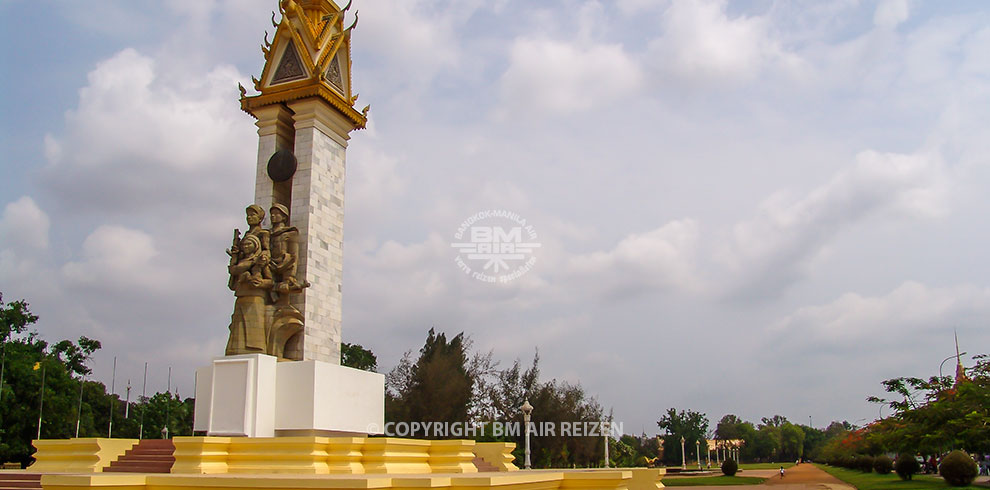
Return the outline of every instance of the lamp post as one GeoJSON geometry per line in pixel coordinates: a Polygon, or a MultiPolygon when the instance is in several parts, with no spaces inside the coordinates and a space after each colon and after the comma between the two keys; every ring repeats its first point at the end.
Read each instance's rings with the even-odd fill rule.
{"type": "Polygon", "coordinates": [[[604,457],[605,461],[604,465],[605,469],[610,467],[609,445],[608,422],[602,421],[601,427],[603,428],[604,444],[604,457]]]}
{"type": "Polygon", "coordinates": [[[531,462],[530,458],[531,454],[530,443],[530,417],[534,407],[529,403],[527,398],[522,406],[521,410],[523,414],[525,429],[525,452],[524,465],[525,469],[531,469],[531,462]]]}
{"type": "Polygon", "coordinates": [[[682,465],[681,469],[684,470],[686,469],[685,448],[685,438],[682,436],[680,440],[681,445],[682,461],[682,465]]]}
{"type": "Polygon", "coordinates": [[[696,441],[696,454],[698,466],[699,471],[700,470],[702,469],[702,465],[700,457],[700,440],[696,441]]]}

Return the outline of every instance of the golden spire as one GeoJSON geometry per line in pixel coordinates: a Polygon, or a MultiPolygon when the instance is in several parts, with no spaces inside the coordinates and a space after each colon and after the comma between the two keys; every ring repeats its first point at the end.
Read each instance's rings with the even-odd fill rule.
{"type": "Polygon", "coordinates": [[[956,386],[960,384],[961,382],[969,380],[965,373],[965,369],[961,361],[961,355],[959,349],[959,347],[957,331],[954,328],[954,333],[956,352],[957,364],[956,368],[955,381],[956,386]]]}
{"type": "Polygon", "coordinates": [[[344,28],[344,19],[351,5],[340,8],[332,0],[279,0],[280,22],[272,12],[272,22],[276,29],[274,37],[269,43],[267,31],[261,48],[266,61],[260,78],[253,78],[255,90],[261,95],[241,96],[242,109],[253,115],[256,108],[311,97],[321,98],[337,109],[357,128],[365,128],[368,107],[360,112],[353,108],[358,96],[352,93],[351,82],[350,44],[351,32],[357,23],[357,11],[349,27],[344,28]]]}

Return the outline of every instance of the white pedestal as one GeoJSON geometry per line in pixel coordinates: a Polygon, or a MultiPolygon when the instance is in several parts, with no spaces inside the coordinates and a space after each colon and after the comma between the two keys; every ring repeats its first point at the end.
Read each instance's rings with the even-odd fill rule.
{"type": "Polygon", "coordinates": [[[194,429],[211,435],[261,437],[307,435],[323,436],[381,434],[384,429],[384,375],[314,360],[279,362],[274,357],[260,354],[248,354],[215,359],[212,365],[197,370],[196,408],[194,429]]]}
{"type": "Polygon", "coordinates": [[[259,354],[245,354],[215,359],[211,366],[198,369],[196,373],[197,387],[196,391],[195,430],[207,431],[210,435],[227,436],[274,437],[274,420],[276,403],[276,357],[259,354]]]}
{"type": "Polygon", "coordinates": [[[381,434],[384,429],[384,375],[318,361],[284,362],[278,365],[277,378],[275,430],[277,435],[336,435],[381,434]]]}

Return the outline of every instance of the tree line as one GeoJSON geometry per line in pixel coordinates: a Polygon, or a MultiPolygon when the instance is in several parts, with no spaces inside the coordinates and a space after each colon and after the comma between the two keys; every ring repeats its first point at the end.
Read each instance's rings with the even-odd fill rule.
{"type": "Polygon", "coordinates": [[[147,397],[139,397],[129,403],[116,394],[110,394],[103,383],[85,378],[93,372],[87,363],[102,344],[97,340],[81,337],[77,341],[63,340],[50,344],[32,327],[39,318],[30,312],[29,303],[22,300],[5,303],[0,292],[0,410],[0,460],[28,464],[34,451],[30,441],[39,438],[61,439],[75,437],[107,437],[111,430],[110,422],[113,417],[112,436],[137,438],[143,429],[143,438],[161,438],[166,424],[172,434],[191,434],[193,398],[180,399],[176,393],[157,393],[147,397]]]}
{"type": "Polygon", "coordinates": [[[932,376],[926,379],[917,377],[899,377],[881,382],[888,398],[872,396],[866,400],[889,407],[891,414],[861,428],[846,431],[841,438],[834,439],[825,449],[823,460],[830,463],[841,464],[860,456],[877,456],[883,454],[909,454],[912,458],[921,456],[931,472],[940,457],[954,450],[961,450],[983,456],[990,452],[990,359],[985,355],[976,355],[973,367],[961,368],[955,379],[948,376],[932,376]]]}
{"type": "MultiPolygon", "coordinates": [[[[31,441],[38,437],[38,414],[42,415],[41,438],[107,437],[113,417],[113,437],[154,438],[177,435],[192,435],[194,398],[180,399],[176,392],[160,392],[128,402],[99,382],[85,379],[92,372],[87,363],[101,346],[99,341],[81,336],[77,341],[62,340],[49,345],[32,326],[37,320],[24,300],[5,304],[0,295],[0,347],[3,359],[0,375],[0,460],[28,463],[32,452],[31,441]]],[[[531,422],[537,426],[548,424],[595,424],[612,421],[612,415],[578,384],[554,379],[541,379],[538,351],[527,364],[518,359],[504,367],[493,359],[493,352],[473,352],[471,339],[462,332],[452,336],[430,329],[419,352],[407,351],[395,367],[386,374],[385,422],[476,424],[482,428],[475,434],[421,434],[433,438],[472,438],[482,441],[516,442],[516,463],[523,465],[524,431],[501,433],[492,430],[493,424],[523,424],[521,408],[527,400],[533,408],[531,422]]],[[[792,423],[777,414],[754,424],[729,413],[712,426],[704,413],[670,408],[657,419],[660,436],[617,434],[608,440],[609,466],[679,465],[682,459],[680,438],[685,438],[686,461],[697,457],[695,442],[709,439],[745,441],[739,452],[742,461],[781,461],[817,458],[830,443],[856,430],[850,423],[834,422],[825,430],[792,423]]],[[[604,466],[605,438],[599,433],[531,437],[532,464],[535,468],[604,466]]],[[[373,371],[379,369],[375,353],[359,345],[343,343],[341,355],[342,365],[373,371]]],[[[702,446],[702,458],[707,457],[707,448],[702,446]]]]}

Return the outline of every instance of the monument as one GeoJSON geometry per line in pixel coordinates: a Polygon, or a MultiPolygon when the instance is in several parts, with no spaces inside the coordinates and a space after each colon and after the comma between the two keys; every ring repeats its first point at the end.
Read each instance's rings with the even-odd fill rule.
{"type": "Polygon", "coordinates": [[[228,253],[228,286],[235,298],[224,357],[197,371],[196,431],[225,436],[380,434],[384,427],[384,381],[383,376],[340,366],[345,154],[350,131],[365,127],[368,107],[357,112],[350,77],[350,34],[357,21],[344,28],[344,18],[350,5],[340,8],[328,0],[283,0],[278,4],[282,20],[277,23],[273,14],[274,38],[261,46],[266,60],[260,79],[253,78],[258,95],[249,96],[241,86],[241,109],[256,118],[259,138],[254,203],[246,207],[247,231],[235,230],[228,253]],[[271,227],[263,226],[267,216],[271,227]]]}
{"type": "Polygon", "coordinates": [[[342,262],[345,156],[349,132],[365,127],[367,110],[355,111],[350,79],[350,33],[357,21],[344,28],[344,17],[350,5],[340,8],[330,0],[281,0],[274,38],[262,46],[266,63],[252,97],[241,87],[241,108],[257,119],[259,139],[254,202],[246,207],[247,231],[234,230],[228,254],[228,288],[234,293],[226,354],[197,371],[195,430],[207,435],[175,436],[170,441],[93,438],[33,441],[38,450],[31,480],[16,481],[21,488],[72,490],[96,488],[145,490],[158,489],[248,488],[264,490],[431,488],[449,490],[468,488],[514,490],[541,488],[592,488],[606,490],[658,490],[663,469],[580,469],[522,472],[513,464],[515,443],[368,437],[384,431],[384,376],[340,365],[342,262]],[[112,465],[130,457],[135,466],[125,474],[112,472],[112,465]],[[151,452],[165,464],[153,472],[146,464],[151,452]]]}

